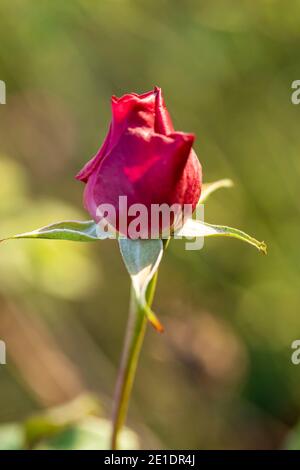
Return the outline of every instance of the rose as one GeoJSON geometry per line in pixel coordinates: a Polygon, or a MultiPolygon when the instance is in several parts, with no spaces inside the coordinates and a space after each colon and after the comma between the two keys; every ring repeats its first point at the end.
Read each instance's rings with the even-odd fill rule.
{"type": "Polygon", "coordinates": [[[134,208],[136,204],[142,205],[146,208],[148,217],[146,227],[140,228],[140,237],[146,238],[162,232],[178,222],[171,209],[175,205],[183,210],[185,205],[190,206],[190,213],[194,210],[199,199],[201,188],[201,166],[192,147],[195,136],[181,132],[175,132],[159,88],[155,88],[153,91],[140,95],[133,93],[125,95],[120,98],[112,97],[112,120],[108,133],[102,146],[95,156],[90,160],[78,174],[77,179],[87,183],[84,194],[84,205],[97,223],[103,218],[124,235],[130,236],[129,227],[135,214],[130,213],[130,207],[134,208]],[[151,206],[163,205],[169,207],[171,217],[167,220],[151,220],[151,206]],[[120,196],[127,197],[127,204],[126,209],[120,205],[120,196]],[[114,207],[115,218],[109,210],[103,212],[102,208],[114,207]]]}
{"type": "Polygon", "coordinates": [[[202,175],[201,166],[195,153],[192,149],[194,135],[181,132],[175,132],[161,93],[161,89],[156,87],[153,91],[140,95],[133,93],[124,95],[120,98],[112,97],[112,119],[107,136],[98,152],[83,168],[77,175],[77,179],[86,183],[84,194],[84,205],[95,221],[99,222],[102,217],[117,230],[123,234],[132,238],[128,229],[134,217],[132,213],[124,214],[119,202],[120,196],[127,196],[127,209],[136,204],[143,205],[148,211],[147,227],[140,230],[140,236],[144,238],[153,237],[153,233],[161,232],[175,225],[175,218],[171,210],[171,217],[168,222],[160,220],[155,222],[159,226],[153,227],[154,223],[150,216],[152,205],[164,205],[172,209],[174,204],[183,209],[187,204],[193,212],[200,197],[202,175]],[[99,208],[108,206],[115,208],[115,219],[108,211],[104,214],[99,208]]]}

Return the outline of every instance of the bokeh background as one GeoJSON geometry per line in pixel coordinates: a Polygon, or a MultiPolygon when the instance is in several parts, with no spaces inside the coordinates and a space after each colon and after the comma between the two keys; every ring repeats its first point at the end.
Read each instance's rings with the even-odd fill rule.
{"type": "MultiPolygon", "coordinates": [[[[132,91],[143,92],[160,85],[177,129],[197,134],[195,149],[202,163],[206,182],[226,177],[233,178],[236,187],[216,193],[206,205],[206,221],[238,227],[268,243],[268,257],[260,256],[255,249],[231,239],[207,239],[203,251],[185,251],[183,241],[172,242],[161,266],[155,308],[166,329],[162,337],[149,328],[139,366],[128,421],[130,427],[123,446],[144,448],[265,449],[300,446],[296,427],[300,416],[300,368],[291,363],[291,343],[300,337],[300,226],[299,222],[300,136],[299,130],[300,108],[291,103],[291,82],[300,78],[299,44],[300,34],[300,2],[279,0],[218,0],[160,0],[60,1],[0,0],[0,78],[7,84],[7,105],[0,105],[0,236],[5,236],[39,227],[56,220],[89,218],[82,207],[83,185],[73,179],[77,171],[95,153],[105,135],[110,117],[110,96],[132,91]]],[[[7,344],[7,365],[0,365],[0,448],[23,446],[76,447],[106,446],[112,397],[127,317],[129,279],[114,241],[83,245],[65,241],[17,241],[0,245],[0,338],[7,344]],[[93,445],[83,432],[95,431],[93,445]],[[101,445],[96,432],[104,434],[101,445]],[[63,439],[57,438],[56,431],[63,432],[63,439]]]]}

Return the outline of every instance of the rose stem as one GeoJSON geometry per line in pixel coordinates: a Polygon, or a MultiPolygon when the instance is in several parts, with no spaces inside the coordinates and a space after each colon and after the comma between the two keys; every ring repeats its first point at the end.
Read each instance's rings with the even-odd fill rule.
{"type": "MultiPolygon", "coordinates": [[[[126,335],[116,385],[113,406],[113,425],[111,441],[111,449],[116,451],[118,442],[118,435],[125,421],[138,361],[146,329],[147,322],[147,318],[143,310],[139,308],[132,288],[131,287],[129,314],[126,335]]],[[[146,296],[147,303],[151,306],[154,296],[157,278],[157,271],[148,285],[146,296]]]]}

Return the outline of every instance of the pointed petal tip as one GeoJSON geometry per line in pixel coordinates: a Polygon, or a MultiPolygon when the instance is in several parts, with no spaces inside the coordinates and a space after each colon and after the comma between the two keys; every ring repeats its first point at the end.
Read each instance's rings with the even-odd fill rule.
{"type": "Polygon", "coordinates": [[[74,177],[76,180],[86,183],[87,181],[86,173],[83,169],[79,171],[74,177]]]}
{"type": "Polygon", "coordinates": [[[193,133],[184,133],[184,137],[187,142],[191,142],[194,143],[196,138],[196,135],[193,133]]]}
{"type": "Polygon", "coordinates": [[[196,137],[196,135],[192,133],[179,132],[175,132],[171,134],[170,133],[169,137],[173,137],[175,139],[179,142],[180,142],[184,145],[188,145],[188,146],[192,147],[195,141],[196,137]]]}

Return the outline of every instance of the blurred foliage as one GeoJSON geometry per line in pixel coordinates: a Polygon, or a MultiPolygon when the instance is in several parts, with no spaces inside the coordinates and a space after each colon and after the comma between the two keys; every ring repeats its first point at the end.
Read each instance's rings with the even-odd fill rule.
{"type": "MultiPolygon", "coordinates": [[[[235,188],[215,194],[206,205],[206,221],[238,227],[268,243],[269,257],[261,257],[246,246],[230,239],[207,240],[201,252],[187,252],[180,241],[172,242],[161,268],[155,307],[167,330],[162,337],[149,330],[138,373],[129,424],[139,433],[143,447],[186,448],[281,448],[300,415],[300,369],[290,362],[291,342],[300,337],[299,160],[300,136],[298,127],[300,108],[291,104],[291,82],[300,78],[299,46],[300,26],[300,1],[252,0],[163,0],[157,3],[144,0],[61,1],[1,0],[0,77],[7,84],[7,104],[0,106],[0,189],[1,237],[42,226],[60,219],[87,218],[81,205],[82,186],[72,177],[101,144],[110,118],[109,97],[131,91],[144,92],[156,85],[161,86],[177,129],[196,133],[195,149],[202,163],[206,182],[226,177],[233,179],[235,188]]],[[[19,422],[39,410],[67,401],[86,390],[100,394],[105,416],[109,417],[115,376],[126,322],[129,281],[114,241],[90,245],[63,242],[22,240],[1,245],[0,268],[0,338],[7,342],[8,365],[0,367],[1,422],[19,422]]],[[[14,436],[14,446],[19,447],[20,429],[11,425],[0,436],[2,448],[14,436]]],[[[85,442],[86,426],[72,435],[85,442]]]]}
{"type": "MultiPolygon", "coordinates": [[[[19,450],[24,449],[53,450],[99,450],[108,448],[111,428],[111,423],[106,419],[94,416],[92,414],[99,414],[99,404],[93,397],[83,396],[70,403],[49,410],[43,414],[33,416],[21,424],[7,424],[0,426],[0,450],[19,450]]],[[[134,433],[126,427],[120,435],[120,449],[136,449],[140,446],[134,433]]]]}

